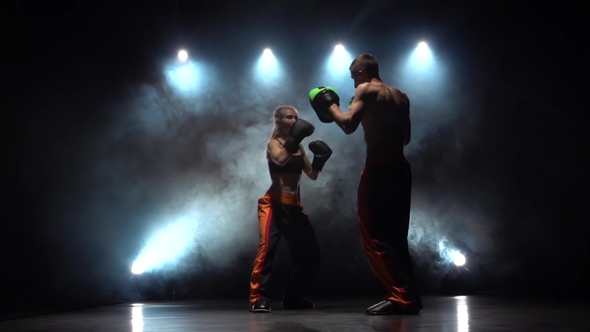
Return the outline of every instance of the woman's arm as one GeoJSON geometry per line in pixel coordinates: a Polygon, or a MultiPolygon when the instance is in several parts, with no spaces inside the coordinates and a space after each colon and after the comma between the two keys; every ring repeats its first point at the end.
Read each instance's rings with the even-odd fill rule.
{"type": "Polygon", "coordinates": [[[291,158],[292,154],[288,150],[283,147],[282,143],[275,139],[271,139],[268,143],[267,147],[267,151],[270,158],[276,165],[282,166],[288,162],[291,158]]]}
{"type": "Polygon", "coordinates": [[[310,179],[315,181],[318,177],[319,173],[319,171],[313,168],[311,163],[307,156],[303,147],[304,146],[300,146],[301,149],[303,154],[304,162],[304,166],[303,171],[310,179]]]}

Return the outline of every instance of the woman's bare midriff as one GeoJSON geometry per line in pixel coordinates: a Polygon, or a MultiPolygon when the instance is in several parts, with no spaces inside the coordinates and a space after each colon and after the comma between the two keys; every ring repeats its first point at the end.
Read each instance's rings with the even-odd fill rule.
{"type": "Polygon", "coordinates": [[[300,184],[301,174],[271,174],[272,184],[270,188],[269,187],[269,192],[273,194],[283,194],[299,198],[300,196],[300,184]]]}

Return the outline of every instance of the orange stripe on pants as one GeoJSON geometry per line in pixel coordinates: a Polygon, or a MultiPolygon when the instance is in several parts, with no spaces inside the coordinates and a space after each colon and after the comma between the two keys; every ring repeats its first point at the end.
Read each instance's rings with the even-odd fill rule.
{"type": "Polygon", "coordinates": [[[273,201],[279,201],[284,204],[300,206],[300,200],[299,198],[287,195],[273,195],[267,192],[266,195],[262,197],[258,200],[258,217],[260,228],[260,238],[258,251],[255,259],[250,281],[250,303],[252,304],[261,298],[260,290],[261,284],[261,274],[265,265],[266,260],[270,258],[270,260],[274,259],[274,248],[270,248],[271,245],[276,246],[278,241],[271,241],[270,237],[271,233],[270,230],[273,218],[273,211],[271,203],[273,201]],[[271,254],[269,258],[269,250],[271,254]]]}
{"type": "Polygon", "coordinates": [[[373,159],[368,159],[365,168],[362,173],[358,191],[358,214],[362,245],[367,256],[372,271],[385,287],[387,292],[387,299],[396,303],[401,307],[407,307],[411,305],[422,306],[415,285],[407,241],[411,190],[411,171],[410,166],[405,159],[381,157],[373,159]]]}

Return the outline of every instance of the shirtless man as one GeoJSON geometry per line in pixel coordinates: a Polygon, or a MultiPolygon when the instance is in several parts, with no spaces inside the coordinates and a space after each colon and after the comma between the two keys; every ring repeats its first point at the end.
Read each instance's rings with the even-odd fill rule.
{"type": "Polygon", "coordinates": [[[313,309],[314,305],[303,297],[308,286],[318,273],[320,261],[320,253],[314,230],[300,202],[300,181],[303,172],[312,180],[316,180],[333,151],[321,140],[312,141],[308,146],[314,154],[314,160],[310,162],[301,143],[304,138],[310,136],[314,131],[314,127],[310,123],[298,118],[298,112],[293,106],[285,105],[275,109],[272,120],[274,124],[266,149],[269,171],[272,183],[264,196],[258,199],[258,215],[260,230],[260,238],[258,251],[250,279],[250,312],[270,312],[271,308],[267,288],[277,247],[281,236],[287,240],[295,269],[292,279],[284,288],[283,297],[283,309],[313,309]]]}
{"type": "Polygon", "coordinates": [[[396,314],[416,314],[423,308],[413,274],[407,239],[410,215],[412,178],[411,167],[404,155],[404,148],[411,140],[410,119],[410,103],[407,95],[395,87],[386,85],[380,78],[377,59],[369,54],[362,54],[357,57],[349,67],[356,90],[348,111],[344,113],[339,106],[339,97],[332,88],[324,87],[316,88],[310,92],[310,101],[320,120],[325,123],[334,122],[347,134],[353,134],[362,123],[366,145],[366,159],[358,190],[358,218],[362,243],[372,271],[385,287],[387,295],[384,300],[366,309],[366,313],[373,315],[396,314]]]}

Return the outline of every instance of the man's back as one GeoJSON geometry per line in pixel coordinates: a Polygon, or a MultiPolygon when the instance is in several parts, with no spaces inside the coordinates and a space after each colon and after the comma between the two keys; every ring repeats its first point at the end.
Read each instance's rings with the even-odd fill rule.
{"type": "Polygon", "coordinates": [[[388,156],[403,158],[403,149],[406,142],[406,133],[409,129],[410,124],[409,115],[409,100],[407,96],[398,89],[380,82],[370,82],[366,88],[363,100],[364,100],[366,111],[361,121],[364,131],[364,136],[367,147],[367,157],[388,156]]]}

